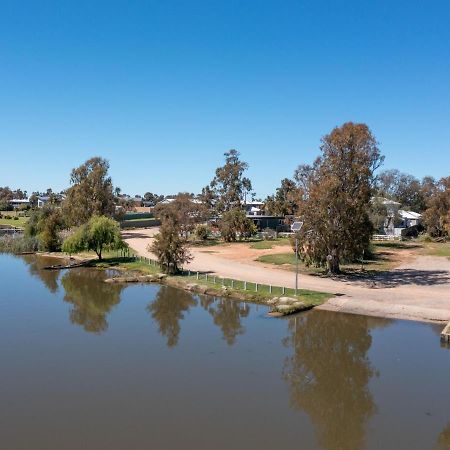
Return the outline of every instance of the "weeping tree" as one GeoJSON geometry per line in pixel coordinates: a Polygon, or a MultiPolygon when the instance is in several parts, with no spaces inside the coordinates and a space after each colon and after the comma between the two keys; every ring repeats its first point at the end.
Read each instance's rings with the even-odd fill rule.
{"type": "Polygon", "coordinates": [[[74,233],[65,239],[62,246],[62,251],[71,254],[78,253],[82,251],[94,251],[100,261],[104,250],[119,250],[127,247],[127,245],[122,239],[119,224],[113,219],[103,216],[93,216],[87,223],[77,228],[74,233]]]}
{"type": "Polygon", "coordinates": [[[300,166],[295,175],[303,193],[299,203],[299,214],[302,218],[303,226],[298,235],[301,243],[300,256],[308,263],[326,267],[329,273],[335,274],[340,272],[340,264],[342,260],[353,260],[361,256],[363,250],[368,248],[373,231],[373,226],[369,218],[370,202],[372,196],[373,174],[383,161],[377,142],[367,125],[348,122],[334,129],[322,138],[321,153],[312,166],[300,166]]]}

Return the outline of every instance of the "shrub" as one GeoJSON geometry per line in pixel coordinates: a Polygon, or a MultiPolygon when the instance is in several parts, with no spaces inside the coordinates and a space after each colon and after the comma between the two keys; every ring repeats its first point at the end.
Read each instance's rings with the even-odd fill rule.
{"type": "Polygon", "coordinates": [[[257,233],[257,228],[251,219],[247,218],[245,212],[239,209],[233,209],[223,214],[219,224],[220,231],[223,239],[227,242],[236,241],[236,239],[248,238],[257,233]]]}
{"type": "Polygon", "coordinates": [[[33,237],[19,236],[4,236],[0,238],[0,252],[7,253],[14,253],[33,252],[38,250],[38,242],[37,238],[33,237]]]}
{"type": "Polygon", "coordinates": [[[203,224],[200,224],[196,226],[195,230],[195,234],[198,240],[206,240],[211,231],[209,227],[207,225],[203,224]]]}

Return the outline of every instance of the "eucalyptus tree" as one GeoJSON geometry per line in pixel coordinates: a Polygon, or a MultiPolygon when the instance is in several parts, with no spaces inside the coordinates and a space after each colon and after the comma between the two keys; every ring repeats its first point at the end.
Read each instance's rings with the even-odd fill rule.
{"type": "Polygon", "coordinates": [[[67,196],[63,204],[63,210],[69,225],[80,225],[85,223],[94,215],[111,217],[114,213],[115,209],[113,187],[112,180],[108,173],[109,169],[109,161],[100,157],[93,157],[78,167],[73,169],[71,173],[71,186],[67,191],[67,196]]]}
{"type": "Polygon", "coordinates": [[[373,231],[373,227],[369,217],[370,203],[373,192],[374,171],[381,165],[383,158],[380,153],[377,142],[367,125],[348,122],[334,129],[322,138],[321,153],[312,166],[303,166],[297,172],[297,178],[304,191],[299,202],[299,214],[302,218],[303,224],[299,234],[301,244],[300,251],[301,257],[308,263],[327,267],[329,273],[339,273],[341,260],[353,260],[361,255],[363,251],[368,248],[373,231]]]}
{"type": "Polygon", "coordinates": [[[215,175],[208,188],[204,189],[202,193],[210,199],[214,199],[215,208],[218,213],[228,211],[234,208],[238,208],[245,204],[247,197],[251,195],[252,189],[252,185],[250,179],[245,176],[245,173],[248,169],[248,164],[240,159],[240,154],[236,149],[232,149],[224,154],[225,158],[225,164],[215,170],[215,175]]]}

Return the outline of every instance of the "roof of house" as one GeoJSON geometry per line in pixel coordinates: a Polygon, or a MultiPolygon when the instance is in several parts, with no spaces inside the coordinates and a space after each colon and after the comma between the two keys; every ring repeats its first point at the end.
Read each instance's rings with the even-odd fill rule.
{"type": "Polygon", "coordinates": [[[421,218],[421,215],[422,214],[411,211],[399,210],[399,215],[404,219],[409,219],[416,220],[421,218]]]}
{"type": "Polygon", "coordinates": [[[244,205],[250,205],[259,206],[264,205],[264,202],[258,201],[248,201],[244,202],[244,205]]]}

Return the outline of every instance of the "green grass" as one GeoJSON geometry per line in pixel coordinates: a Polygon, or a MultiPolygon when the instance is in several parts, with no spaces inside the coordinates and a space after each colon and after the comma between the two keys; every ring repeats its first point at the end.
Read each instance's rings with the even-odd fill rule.
{"type": "Polygon", "coordinates": [[[90,260],[89,266],[94,267],[105,269],[114,269],[126,271],[135,271],[140,272],[143,274],[156,274],[161,272],[160,266],[150,265],[146,262],[134,259],[134,257],[119,257],[111,256],[109,257],[104,257],[101,261],[97,259],[90,260]]]}
{"type": "Polygon", "coordinates": [[[288,253],[274,254],[264,255],[257,258],[257,261],[270,264],[279,265],[295,265],[296,261],[295,254],[294,252],[290,252],[288,253]]]}
{"type": "Polygon", "coordinates": [[[251,244],[250,247],[254,249],[271,249],[275,246],[282,246],[286,245],[286,246],[290,245],[290,241],[289,238],[277,238],[279,239],[269,240],[263,240],[257,241],[251,244]]]}
{"type": "Polygon", "coordinates": [[[266,300],[278,296],[287,296],[297,298],[302,301],[307,305],[316,306],[321,304],[330,298],[332,294],[321,292],[302,289],[298,289],[298,295],[295,294],[295,289],[276,286],[272,286],[272,288],[268,285],[249,282],[245,283],[244,281],[227,279],[208,275],[208,281],[205,274],[199,274],[199,278],[195,275],[190,276],[186,275],[175,277],[186,280],[190,283],[195,283],[219,289],[224,286],[233,291],[244,292],[252,297],[256,300],[266,300]],[[255,289],[258,285],[258,290],[255,289]]]}
{"type": "MultiPolygon", "coordinates": [[[[279,266],[285,266],[286,269],[295,270],[296,260],[295,255],[292,251],[288,253],[274,254],[264,255],[257,258],[256,261],[268,264],[271,264],[279,266]]],[[[390,268],[390,262],[388,258],[380,252],[370,259],[364,259],[364,270],[369,271],[384,271],[390,268]]],[[[302,261],[299,261],[299,271],[303,273],[316,274],[324,271],[323,269],[305,265],[302,261]]],[[[341,270],[345,272],[353,272],[361,269],[361,262],[355,262],[353,263],[341,263],[341,270]]]]}
{"type": "Polygon", "coordinates": [[[6,219],[2,217],[1,219],[0,217],[0,225],[8,225],[16,227],[24,227],[29,218],[27,217],[17,217],[19,218],[15,220],[13,219],[6,219]]]}
{"type": "MultiPolygon", "coordinates": [[[[297,298],[309,306],[316,306],[321,304],[330,298],[332,294],[307,290],[303,289],[299,289],[297,296],[294,289],[281,287],[258,284],[258,289],[255,283],[234,280],[207,275],[203,273],[199,273],[199,279],[196,275],[185,273],[168,277],[185,283],[194,283],[203,285],[220,290],[222,286],[226,286],[229,292],[235,292],[244,293],[249,300],[258,301],[263,301],[278,296],[287,296],[297,298]]],[[[156,274],[161,272],[160,267],[133,257],[117,257],[112,255],[106,257],[101,261],[94,259],[90,262],[89,266],[105,269],[116,269],[124,271],[137,272],[144,274],[156,274]]]]}
{"type": "Polygon", "coordinates": [[[450,242],[445,242],[447,243],[430,243],[424,244],[425,250],[428,255],[444,257],[450,258],[450,242]]]}

